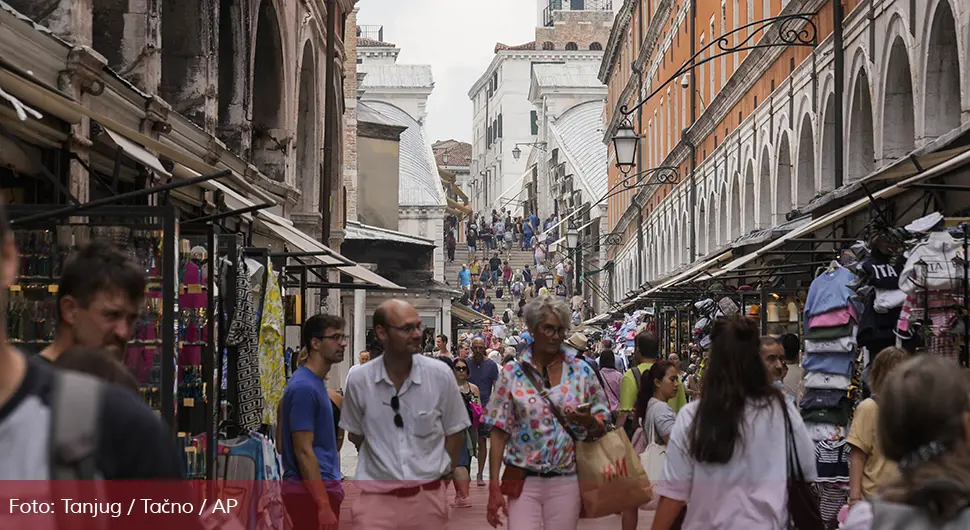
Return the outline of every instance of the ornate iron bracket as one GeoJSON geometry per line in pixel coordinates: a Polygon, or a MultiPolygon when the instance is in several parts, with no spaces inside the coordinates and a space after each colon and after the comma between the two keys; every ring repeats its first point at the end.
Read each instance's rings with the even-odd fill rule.
{"type": "Polygon", "coordinates": [[[665,184],[675,184],[679,182],[679,168],[672,166],[660,166],[655,168],[651,168],[640,172],[628,175],[620,182],[624,190],[634,189],[652,186],[659,186],[665,184]]]}
{"type": "Polygon", "coordinates": [[[585,241],[580,245],[580,249],[584,252],[594,250],[599,246],[617,246],[622,244],[622,238],[619,234],[609,233],[594,239],[585,241]]]}
{"type": "Polygon", "coordinates": [[[701,65],[726,55],[763,48],[798,46],[803,47],[816,47],[818,43],[818,30],[814,19],[817,13],[800,13],[768,18],[744,25],[714,39],[688,59],[676,72],[640,101],[631,107],[624,105],[620,107],[620,113],[626,116],[633,114],[670,83],[701,65]],[[777,42],[764,42],[772,30],[777,30],[777,42]],[[731,39],[745,31],[747,35],[733,45],[731,39]],[[714,52],[709,56],[700,59],[708,51],[714,52]],[[762,35],[765,39],[758,39],[762,35]]]}

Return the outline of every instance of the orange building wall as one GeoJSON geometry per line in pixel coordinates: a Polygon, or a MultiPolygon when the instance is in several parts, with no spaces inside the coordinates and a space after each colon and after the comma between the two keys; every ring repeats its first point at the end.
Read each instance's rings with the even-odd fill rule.
{"type": "MultiPolygon", "coordinates": [[[[680,141],[682,127],[690,125],[690,93],[681,87],[679,76],[641,108],[643,130],[638,129],[645,140],[642,144],[644,168],[658,167],[680,141]],[[650,124],[656,114],[657,122],[651,129],[650,124]],[[668,86],[671,98],[667,98],[668,86]]],[[[705,156],[710,153],[771,94],[773,81],[775,90],[782,88],[793,68],[811,56],[812,47],[789,47],[780,56],[715,127],[713,132],[697,144],[697,164],[701,165],[705,156]]],[[[747,23],[749,18],[755,21],[777,15],[781,9],[781,0],[770,0],[770,9],[765,13],[763,0],[753,0],[753,13],[747,13],[747,0],[725,0],[723,16],[721,0],[697,0],[695,46],[698,51],[711,42],[710,20],[714,16],[714,32],[715,38],[747,23]],[[721,32],[722,16],[725,30],[721,32]],[[735,8],[738,22],[735,27],[735,8]]],[[[651,10],[657,0],[645,0],[638,5],[639,13],[634,13],[627,33],[621,41],[617,64],[609,81],[609,102],[606,115],[607,123],[619,109],[618,99],[631,75],[631,66],[643,44],[638,22],[642,19],[644,34],[649,27],[651,10]]],[[[740,52],[717,58],[694,69],[695,86],[701,96],[696,99],[699,118],[703,102],[710,103],[749,52],[740,52]],[[710,87],[710,68],[714,68],[714,92],[710,87]]],[[[651,79],[653,85],[646,93],[656,89],[690,59],[690,15],[689,11],[658,69],[651,79]]],[[[671,25],[683,7],[683,0],[674,1],[651,57],[644,66],[645,76],[661,51],[664,41],[673,29],[671,25]]],[[[608,203],[609,225],[612,230],[630,206],[635,190],[616,194],[608,203]]],[[[832,1],[824,4],[815,17],[819,43],[833,33],[832,1]]],[[[663,186],[650,190],[651,195],[644,209],[644,217],[660,205],[673,186],[663,186]]],[[[611,188],[623,178],[617,167],[609,167],[609,181],[611,188]]],[[[860,4],[862,0],[843,0],[846,15],[860,4]]],[[[681,166],[681,180],[689,176],[689,161],[681,166]]],[[[636,227],[629,227],[625,237],[636,237],[636,227]]],[[[744,31],[733,39],[745,39],[744,31]]],[[[631,117],[636,128],[638,124],[634,113],[631,117]]],[[[640,101],[639,94],[634,94],[633,101],[640,101]]],[[[749,44],[756,43],[757,35],[749,44]]]]}

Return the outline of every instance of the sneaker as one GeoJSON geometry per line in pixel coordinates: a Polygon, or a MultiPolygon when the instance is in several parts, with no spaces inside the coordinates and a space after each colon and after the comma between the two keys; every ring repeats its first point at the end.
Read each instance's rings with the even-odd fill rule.
{"type": "Polygon", "coordinates": [[[456,497],[456,499],[452,505],[453,507],[458,508],[468,508],[472,507],[472,502],[471,504],[470,498],[464,498],[456,497]]]}

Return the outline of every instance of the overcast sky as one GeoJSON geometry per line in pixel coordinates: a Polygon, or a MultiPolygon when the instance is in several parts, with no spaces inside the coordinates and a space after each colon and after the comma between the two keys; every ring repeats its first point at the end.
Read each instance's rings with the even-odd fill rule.
{"type": "Polygon", "coordinates": [[[384,25],[384,41],[396,44],[401,50],[398,62],[404,64],[431,64],[436,85],[429,101],[427,127],[429,139],[434,141],[452,138],[470,143],[471,137],[472,106],[467,94],[472,85],[484,72],[493,57],[495,42],[516,45],[534,40],[536,20],[536,0],[360,0],[359,5],[358,25],[384,25]]]}

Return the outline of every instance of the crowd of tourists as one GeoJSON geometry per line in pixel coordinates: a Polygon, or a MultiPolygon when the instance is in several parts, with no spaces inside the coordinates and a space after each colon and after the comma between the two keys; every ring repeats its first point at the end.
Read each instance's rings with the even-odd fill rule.
{"type": "MultiPolygon", "coordinates": [[[[541,292],[521,307],[519,321],[498,332],[491,325],[454,337],[438,336],[435,350],[421,356],[424,329],[418,311],[404,300],[389,299],[374,311],[371,322],[380,348],[371,355],[363,351],[339,393],[327,379],[332,367],[344,360],[349,340],[342,317],[318,314],[303,323],[299,367],[284,389],[277,440],[284,472],[282,495],[290,528],[320,530],[345,523],[356,529],[446,529],[451,509],[471,506],[471,487],[487,488],[486,521],[511,529],[576,529],[582,513],[590,516],[589,494],[580,487],[590,456],[581,448],[621,432],[651,483],[646,497],[634,488],[614,496],[623,530],[635,529],[642,509],[654,510],[652,528],[660,530],[824,528],[813,486],[824,469],[817,461],[813,436],[798,410],[807,406],[799,364],[799,336],[761,337],[756,321],[735,314],[715,320],[707,348],[686,344],[662,358],[660,341],[649,323],[638,327],[629,344],[573,331],[571,308],[561,299],[541,292]],[[355,486],[361,491],[349,512],[341,512],[347,489],[340,472],[339,454],[344,435],[359,453],[355,486]]],[[[54,479],[157,481],[160,488],[185,475],[171,431],[138,397],[132,377],[119,359],[132,334],[144,301],[145,274],[123,251],[96,241],[78,251],[65,266],[56,292],[58,329],[53,344],[29,359],[0,331],[0,481],[42,481],[54,479]]],[[[931,351],[917,356],[889,347],[873,357],[863,382],[870,395],[855,408],[848,437],[850,493],[838,521],[847,530],[969,528],[970,516],[970,385],[962,368],[931,351]]],[[[18,250],[0,208],[0,288],[6,293],[17,278],[18,250]]],[[[166,516],[166,528],[243,528],[229,520],[186,513],[166,516]]],[[[188,502],[191,491],[172,482],[165,499],[188,502]]],[[[3,528],[27,527],[13,514],[1,514],[3,528]]],[[[839,398],[815,392],[813,399],[839,398]]],[[[159,527],[145,519],[139,526],[159,527]]]]}

